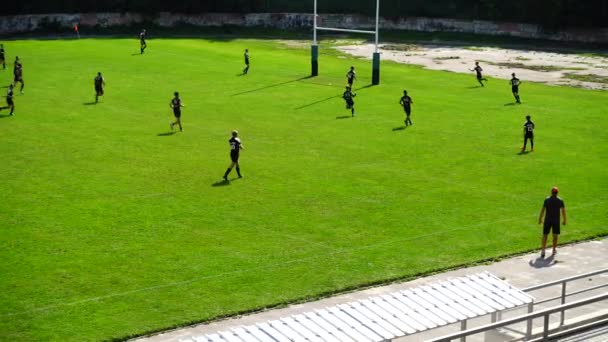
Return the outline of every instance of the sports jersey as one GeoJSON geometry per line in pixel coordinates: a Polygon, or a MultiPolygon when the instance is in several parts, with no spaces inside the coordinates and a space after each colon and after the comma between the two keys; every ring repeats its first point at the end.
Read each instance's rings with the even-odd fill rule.
{"type": "Polygon", "coordinates": [[[355,72],[351,70],[351,71],[348,72],[346,76],[347,76],[348,80],[348,81],[352,83],[352,82],[356,76],[355,72]]]}
{"type": "Polygon", "coordinates": [[[139,35],[140,40],[141,42],[145,42],[146,34],[145,32],[141,32],[139,35]]]}
{"type": "Polygon", "coordinates": [[[565,207],[564,201],[560,197],[556,196],[548,196],[544,201],[544,206],[546,209],[545,218],[545,222],[554,223],[559,223],[560,215],[560,209],[565,207]]]}
{"type": "Polygon", "coordinates": [[[0,59],[3,60],[5,59],[5,52],[4,48],[0,48],[0,59]]]}
{"type": "Polygon", "coordinates": [[[7,100],[12,100],[13,96],[13,89],[9,87],[7,91],[7,95],[6,96],[7,100]]]}
{"type": "Polygon", "coordinates": [[[175,110],[179,110],[181,106],[181,99],[177,98],[173,98],[171,101],[172,107],[175,110]]]}
{"type": "Polygon", "coordinates": [[[230,147],[231,151],[231,154],[237,154],[240,152],[241,146],[241,142],[239,138],[237,137],[231,137],[229,140],[230,147]]]}
{"type": "Polygon", "coordinates": [[[531,121],[526,121],[523,126],[524,130],[524,133],[527,135],[532,135],[535,127],[534,123],[531,121]]]}
{"type": "Polygon", "coordinates": [[[245,52],[244,55],[245,64],[249,64],[249,53],[247,52],[245,52]]]}
{"type": "Polygon", "coordinates": [[[482,73],[483,69],[478,65],[474,68],[474,71],[476,71],[477,77],[482,77],[481,71],[482,73]]]}
{"type": "Polygon", "coordinates": [[[401,99],[400,101],[404,107],[405,108],[410,108],[412,101],[411,97],[404,95],[401,99]]]}
{"type": "Polygon", "coordinates": [[[352,101],[354,96],[354,94],[349,90],[348,90],[344,92],[342,97],[347,101],[352,101]]]}
{"type": "Polygon", "coordinates": [[[98,88],[102,87],[103,83],[103,77],[101,76],[96,76],[94,80],[95,87],[98,88]]]}
{"type": "Polygon", "coordinates": [[[520,85],[520,83],[521,83],[519,79],[514,77],[510,81],[510,83],[512,87],[516,87],[520,85]]]}

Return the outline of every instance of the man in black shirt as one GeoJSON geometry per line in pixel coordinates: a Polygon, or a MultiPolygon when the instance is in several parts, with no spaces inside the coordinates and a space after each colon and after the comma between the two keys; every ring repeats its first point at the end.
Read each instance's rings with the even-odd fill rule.
{"type": "Polygon", "coordinates": [[[4,70],[5,68],[6,70],[5,57],[5,51],[3,45],[4,44],[0,44],[0,62],[2,65],[4,70]]]}
{"type": "Polygon", "coordinates": [[[400,100],[400,104],[402,105],[406,114],[405,122],[406,128],[408,125],[412,125],[412,122],[410,118],[411,110],[411,104],[413,104],[413,102],[412,98],[408,95],[407,90],[403,90],[403,95],[400,100]]]}
{"type": "Polygon", "coordinates": [[[526,117],[526,121],[523,126],[524,136],[524,143],[522,149],[521,149],[523,153],[526,149],[527,141],[530,140],[531,148],[531,152],[535,151],[534,150],[534,135],[533,130],[534,132],[535,124],[531,121],[531,117],[532,116],[528,115],[526,117]]]}
{"type": "Polygon", "coordinates": [[[240,171],[239,158],[240,154],[240,150],[244,149],[243,145],[238,137],[238,131],[233,129],[231,138],[229,139],[230,149],[231,164],[227,169],[223,177],[224,181],[228,181],[228,176],[234,166],[236,166],[236,170],[238,178],[242,178],[240,171]]]}
{"type": "Polygon", "coordinates": [[[485,78],[483,78],[482,73],[483,69],[479,66],[479,62],[475,62],[475,67],[470,71],[475,71],[477,79],[481,86],[484,87],[484,85],[482,81],[486,81],[487,83],[487,79],[485,78]]]}
{"type": "Polygon", "coordinates": [[[356,94],[352,92],[351,87],[347,86],[343,94],[342,98],[345,100],[346,104],[346,109],[350,109],[351,111],[351,116],[354,117],[355,115],[354,102],[354,98],[356,94]]]}
{"type": "Polygon", "coordinates": [[[351,88],[352,88],[354,80],[356,79],[356,75],[355,68],[354,66],[351,66],[349,71],[348,71],[346,75],[347,79],[348,86],[351,88]]]}
{"type": "Polygon", "coordinates": [[[11,83],[8,88],[6,98],[7,106],[3,107],[0,107],[0,111],[2,109],[11,109],[10,114],[12,117],[14,114],[14,110],[13,91],[14,86],[11,83]]]}
{"type": "Polygon", "coordinates": [[[170,129],[171,127],[172,131],[176,123],[179,127],[181,133],[183,131],[181,121],[181,107],[184,107],[179,96],[179,95],[178,91],[174,92],[174,97],[170,102],[170,106],[173,110],[174,115],[176,119],[176,121],[170,124],[170,129]]]}
{"type": "Polygon", "coordinates": [[[519,86],[521,83],[521,81],[516,77],[515,73],[512,73],[512,78],[509,82],[512,88],[512,93],[516,100],[516,103],[521,104],[519,93],[519,86]]]}
{"type": "Polygon", "coordinates": [[[139,35],[140,43],[140,54],[143,54],[145,49],[147,48],[147,45],[145,40],[146,38],[146,30],[144,29],[143,28],[139,35]]]}
{"type": "Polygon", "coordinates": [[[566,213],[564,201],[559,197],[557,195],[559,191],[558,187],[553,187],[551,191],[551,195],[544,200],[544,203],[539,216],[538,223],[543,224],[543,214],[544,218],[543,234],[541,246],[541,258],[544,258],[545,254],[545,249],[549,232],[552,231],[553,237],[553,244],[552,255],[556,255],[556,249],[560,232],[560,212],[561,210],[562,221],[562,225],[566,225],[566,213]]]}
{"type": "Polygon", "coordinates": [[[96,93],[95,98],[95,103],[98,103],[98,97],[103,95],[104,94],[103,87],[105,85],[105,81],[103,77],[102,76],[101,72],[98,72],[97,76],[94,78],[94,82],[95,92],[96,93]]]}
{"type": "Polygon", "coordinates": [[[23,93],[24,86],[23,75],[23,66],[19,59],[19,57],[17,56],[14,63],[14,79],[13,84],[15,87],[19,81],[21,83],[20,92],[22,95],[23,93]]]}
{"type": "Polygon", "coordinates": [[[246,75],[248,72],[250,65],[250,59],[248,49],[245,49],[244,56],[245,67],[243,70],[243,75],[246,75]]]}

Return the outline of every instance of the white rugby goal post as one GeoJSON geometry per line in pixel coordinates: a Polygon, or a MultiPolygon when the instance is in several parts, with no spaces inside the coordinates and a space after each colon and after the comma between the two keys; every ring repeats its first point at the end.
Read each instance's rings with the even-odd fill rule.
{"type": "Polygon", "coordinates": [[[372,58],[372,84],[377,86],[380,82],[380,55],[378,50],[379,30],[379,12],[380,0],[376,0],[375,31],[338,28],[324,27],[317,25],[317,19],[318,15],[317,10],[317,0],[314,0],[313,29],[313,42],[311,48],[311,76],[318,76],[318,56],[319,52],[318,48],[317,33],[318,30],[323,31],[348,32],[356,33],[371,34],[375,34],[375,49],[372,58]]]}

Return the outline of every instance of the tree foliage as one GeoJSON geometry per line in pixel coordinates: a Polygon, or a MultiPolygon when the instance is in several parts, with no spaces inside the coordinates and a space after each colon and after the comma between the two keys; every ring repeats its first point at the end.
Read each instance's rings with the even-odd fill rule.
{"type": "MultiPolygon", "coordinates": [[[[606,27],[608,22],[608,0],[513,0],[509,1],[499,0],[381,0],[381,14],[386,17],[407,17],[418,16],[452,18],[471,20],[475,19],[535,23],[551,29],[565,27],[606,27]]],[[[280,12],[311,13],[313,5],[313,0],[202,0],[194,1],[128,0],[6,0],[3,5],[4,15],[19,14],[54,13],[105,12],[136,12],[153,13],[162,11],[186,13],[220,12],[231,13],[280,12]]],[[[356,13],[366,15],[375,15],[375,0],[319,0],[318,7],[320,13],[356,13]]]]}

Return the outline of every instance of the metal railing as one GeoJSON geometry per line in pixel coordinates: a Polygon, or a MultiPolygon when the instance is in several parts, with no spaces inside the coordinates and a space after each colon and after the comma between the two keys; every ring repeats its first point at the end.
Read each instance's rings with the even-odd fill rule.
{"type": "MultiPolygon", "coordinates": [[[[533,303],[535,305],[544,303],[559,299],[562,305],[566,303],[566,297],[598,289],[604,287],[608,286],[608,283],[606,283],[576,291],[567,294],[567,284],[573,281],[608,272],[608,268],[600,270],[561,279],[543,284],[537,285],[522,289],[525,292],[529,292],[557,285],[561,285],[561,295],[549,298],[533,303]]],[[[563,325],[565,320],[565,311],[561,311],[560,316],[560,325],[563,325]]],[[[531,328],[529,326],[528,330],[531,328]]]]}
{"type": "Polygon", "coordinates": [[[544,317],[543,331],[541,340],[545,341],[549,340],[549,317],[551,314],[594,303],[608,299],[608,293],[603,294],[565,304],[516,317],[470,329],[429,340],[429,342],[448,342],[457,339],[467,338],[467,336],[507,326],[525,321],[529,321],[535,318],[544,317]]]}

